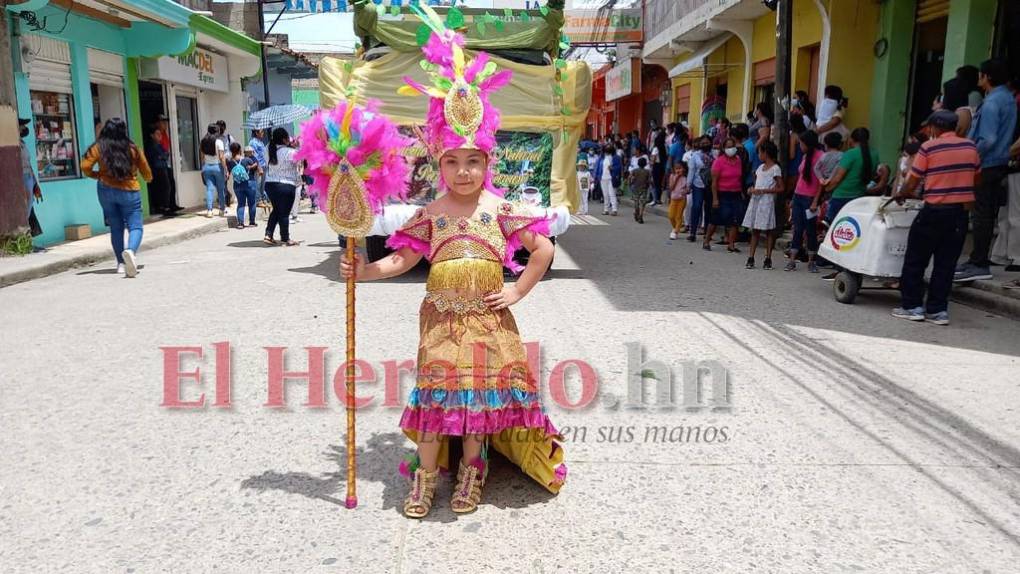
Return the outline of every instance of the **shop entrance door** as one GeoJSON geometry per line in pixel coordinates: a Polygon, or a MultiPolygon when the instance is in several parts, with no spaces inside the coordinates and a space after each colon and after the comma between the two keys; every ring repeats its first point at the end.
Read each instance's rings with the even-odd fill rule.
{"type": "Polygon", "coordinates": [[[143,136],[147,158],[153,170],[154,181],[149,185],[150,209],[151,214],[160,213],[171,216],[180,205],[177,198],[176,181],[172,167],[175,161],[172,142],[176,140],[177,135],[171,127],[166,95],[166,87],[163,83],[139,81],[139,94],[143,136]],[[163,157],[165,161],[159,161],[159,157],[163,157]]]}
{"type": "Polygon", "coordinates": [[[942,79],[948,21],[948,17],[941,17],[928,21],[919,21],[915,28],[915,44],[911,83],[908,127],[911,134],[916,132],[931,113],[933,103],[942,91],[942,79]]]}

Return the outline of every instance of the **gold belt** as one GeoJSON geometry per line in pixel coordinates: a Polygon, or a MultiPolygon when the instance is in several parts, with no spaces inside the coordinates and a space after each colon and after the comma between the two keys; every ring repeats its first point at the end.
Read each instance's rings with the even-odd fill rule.
{"type": "Polygon", "coordinates": [[[451,311],[457,314],[478,313],[486,313],[490,311],[489,307],[485,303],[481,296],[469,297],[451,296],[441,293],[430,292],[426,294],[425,300],[430,303],[441,313],[451,311]]]}

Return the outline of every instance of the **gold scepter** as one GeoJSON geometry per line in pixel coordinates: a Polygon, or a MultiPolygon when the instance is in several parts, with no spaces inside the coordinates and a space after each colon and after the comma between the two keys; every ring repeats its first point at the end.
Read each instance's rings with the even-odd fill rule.
{"type": "MultiPolygon", "coordinates": [[[[407,147],[410,141],[399,134],[397,127],[392,121],[377,112],[375,105],[361,106],[349,100],[337,103],[336,109],[321,111],[301,126],[303,136],[297,156],[308,164],[307,172],[314,179],[310,190],[321,199],[324,194],[323,211],[331,228],[346,241],[345,255],[349,261],[354,261],[356,240],[366,236],[372,228],[375,214],[380,212],[388,197],[406,197],[407,165],[399,151],[407,147]]],[[[356,483],[356,397],[355,393],[356,323],[356,278],[352,276],[346,280],[346,385],[345,402],[347,419],[346,438],[347,459],[346,464],[347,488],[345,506],[352,509],[357,506],[356,483]]]]}

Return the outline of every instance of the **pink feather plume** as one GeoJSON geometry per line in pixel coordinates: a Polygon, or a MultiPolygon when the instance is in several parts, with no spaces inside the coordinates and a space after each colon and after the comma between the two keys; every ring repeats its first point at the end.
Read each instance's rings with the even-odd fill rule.
{"type": "MultiPolygon", "coordinates": [[[[351,119],[351,140],[347,142],[346,159],[363,177],[369,203],[375,213],[379,213],[389,197],[405,198],[408,187],[407,182],[410,171],[400,151],[411,144],[412,140],[401,135],[394,123],[385,116],[378,113],[379,105],[377,101],[371,101],[363,106],[355,106],[351,119]],[[374,157],[379,162],[370,168],[364,164],[374,157]]],[[[341,147],[342,134],[331,135],[328,125],[332,125],[334,132],[338,132],[343,124],[349,102],[340,102],[331,110],[320,111],[301,125],[302,140],[295,158],[307,162],[306,173],[314,179],[309,189],[321,206],[326,204],[329,181],[341,159],[335,148],[341,147]]]]}

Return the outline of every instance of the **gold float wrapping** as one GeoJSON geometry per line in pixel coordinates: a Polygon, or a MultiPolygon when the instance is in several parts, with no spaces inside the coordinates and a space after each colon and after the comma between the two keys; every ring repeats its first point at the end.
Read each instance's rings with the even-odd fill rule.
{"type": "Polygon", "coordinates": [[[347,237],[365,237],[371,229],[373,222],[373,214],[366,197],[366,190],[363,181],[358,173],[345,159],[341,160],[329,181],[326,211],[327,220],[334,231],[347,237]]]}
{"type": "Polygon", "coordinates": [[[503,286],[503,270],[501,262],[485,259],[469,258],[447,260],[432,264],[428,277],[426,286],[428,291],[452,290],[471,291],[482,293],[501,290],[503,286]]]}

